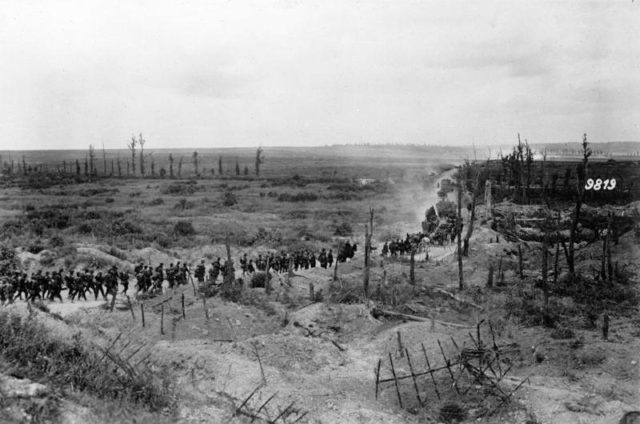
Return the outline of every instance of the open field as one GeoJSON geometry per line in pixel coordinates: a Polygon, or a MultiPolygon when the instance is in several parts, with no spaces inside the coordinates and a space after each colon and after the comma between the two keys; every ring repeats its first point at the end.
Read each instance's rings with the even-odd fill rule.
{"type": "MultiPolygon", "coordinates": [[[[383,244],[421,231],[426,210],[442,199],[438,193],[468,155],[453,151],[436,157],[414,149],[343,147],[300,149],[267,149],[259,177],[253,170],[254,149],[200,152],[200,178],[186,161],[181,178],[159,177],[169,152],[154,152],[156,177],[78,176],[70,164],[84,159],[84,152],[31,153],[30,161],[44,167],[26,176],[17,172],[2,176],[0,214],[3,267],[14,265],[23,272],[88,269],[105,271],[114,265],[132,276],[128,289],[109,303],[100,297],[63,301],[17,302],[0,307],[0,331],[7,343],[0,342],[0,390],[32,381],[33,396],[5,396],[0,404],[0,422],[17,423],[27,418],[41,422],[129,422],[234,423],[255,422],[302,423],[612,423],[640,404],[640,323],[638,319],[640,238],[637,161],[619,166],[594,162],[592,171],[621,177],[630,194],[621,201],[586,198],[584,215],[607,227],[596,206],[614,212],[622,229],[610,243],[609,280],[597,275],[603,254],[604,231],[589,232],[585,223],[577,248],[577,278],[570,284],[561,245],[548,247],[550,299],[545,307],[542,285],[542,245],[538,236],[543,208],[532,194],[530,204],[513,204],[507,184],[490,209],[479,195],[468,255],[463,258],[464,288],[460,291],[456,243],[432,244],[416,255],[382,256],[383,244]],[[135,265],[187,263],[193,277],[198,263],[227,258],[226,239],[235,267],[233,293],[203,297],[197,281],[172,288],[163,280],[161,294],[136,294],[135,265]],[[269,287],[253,283],[258,275],[245,275],[238,265],[240,258],[299,251],[339,250],[346,240],[359,245],[354,257],[331,268],[313,267],[275,271],[269,287]],[[489,375],[487,364],[501,367],[500,377],[488,382],[461,366],[447,369],[445,357],[455,363],[474,351],[483,352],[479,370],[489,375]],[[366,224],[373,223],[371,259],[365,268],[366,224]],[[76,369],[58,365],[65,358],[76,358],[76,369]],[[248,166],[250,175],[235,175],[236,157],[241,169],[248,166]],[[441,371],[411,378],[414,373],[439,367],[441,371]],[[604,314],[610,328],[606,341],[602,335],[604,314]],[[114,374],[101,380],[91,369],[114,374]],[[369,273],[369,290],[363,287],[364,274],[369,273]],[[217,167],[221,155],[224,169],[221,176],[217,167]],[[34,344],[20,333],[33,334],[34,344]],[[58,172],[63,160],[68,172],[58,172]],[[15,345],[31,355],[20,355],[15,345]]],[[[544,180],[560,172],[554,211],[558,213],[557,241],[570,226],[571,196],[562,194],[563,175],[570,162],[549,162],[544,180]]],[[[469,224],[468,193],[464,193],[463,232],[469,224]]],[[[97,152],[97,169],[103,170],[101,152],[97,152]]],[[[497,165],[490,164],[492,179],[496,179],[497,165]]],[[[456,201],[454,191],[444,197],[456,201]]],[[[188,158],[191,152],[173,153],[188,158]]]]}

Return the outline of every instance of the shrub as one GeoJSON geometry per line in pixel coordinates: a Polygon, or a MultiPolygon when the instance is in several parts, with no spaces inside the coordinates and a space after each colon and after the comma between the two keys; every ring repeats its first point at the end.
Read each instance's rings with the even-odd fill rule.
{"type": "Polygon", "coordinates": [[[163,198],[159,197],[150,201],[149,204],[151,206],[156,206],[164,204],[164,202],[163,198]]]}
{"type": "MultiPolygon", "coordinates": [[[[37,381],[51,382],[59,386],[84,391],[103,398],[126,400],[149,407],[153,412],[172,407],[170,385],[168,376],[158,374],[144,364],[145,370],[138,372],[122,371],[133,365],[127,363],[120,367],[113,367],[113,363],[105,359],[104,355],[91,347],[78,332],[71,342],[64,342],[55,338],[49,329],[33,317],[23,318],[16,314],[12,314],[2,311],[0,315],[0,353],[15,374],[37,381]]],[[[46,313],[47,307],[40,309],[46,313]]]]}
{"type": "Polygon", "coordinates": [[[6,275],[11,272],[17,269],[18,261],[14,250],[4,245],[0,246],[0,275],[6,275]]]}
{"type": "Polygon", "coordinates": [[[283,193],[278,196],[278,201],[285,202],[297,202],[314,201],[318,200],[318,195],[312,192],[302,192],[293,195],[288,193],[283,193]]]}
{"type": "Polygon", "coordinates": [[[184,221],[180,221],[175,224],[173,230],[174,234],[180,236],[192,236],[196,234],[196,233],[195,229],[191,223],[192,222],[184,221]]]}
{"type": "Polygon", "coordinates": [[[186,182],[174,182],[165,186],[161,190],[161,194],[176,195],[189,195],[195,193],[197,190],[196,186],[197,182],[191,180],[186,182]]]}
{"type": "Polygon", "coordinates": [[[342,222],[344,223],[340,224],[335,228],[334,235],[341,236],[350,236],[353,234],[353,230],[351,225],[347,222],[342,222]]]}
{"type": "Polygon", "coordinates": [[[229,190],[224,193],[222,201],[224,206],[228,207],[236,205],[238,201],[235,195],[229,190]]]}
{"type": "Polygon", "coordinates": [[[114,203],[115,199],[111,197],[105,199],[105,203],[114,203]]]}
{"type": "Polygon", "coordinates": [[[176,204],[173,209],[181,209],[179,210],[191,209],[196,206],[194,202],[187,201],[187,199],[183,198],[181,198],[176,204]]]}
{"type": "Polygon", "coordinates": [[[28,246],[27,249],[28,252],[33,254],[37,254],[44,250],[45,248],[42,243],[38,240],[28,246]]]}
{"type": "Polygon", "coordinates": [[[77,232],[81,234],[91,234],[93,230],[93,227],[90,225],[86,223],[82,223],[84,224],[80,224],[77,228],[77,232]]]}

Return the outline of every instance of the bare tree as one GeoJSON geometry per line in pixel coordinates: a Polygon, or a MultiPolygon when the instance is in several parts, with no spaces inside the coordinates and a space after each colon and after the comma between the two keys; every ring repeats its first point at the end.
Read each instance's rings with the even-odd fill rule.
{"type": "Polygon", "coordinates": [[[178,178],[182,177],[181,176],[181,171],[183,162],[183,158],[182,155],[179,159],[178,166],[178,178]]]}
{"type": "Polygon", "coordinates": [[[154,179],[156,175],[155,172],[155,163],[154,158],[151,153],[150,155],[151,161],[151,174],[154,179]]]}
{"type": "Polygon", "coordinates": [[[146,141],[142,136],[141,132],[139,135],[138,143],[140,146],[140,152],[139,156],[140,160],[140,170],[141,176],[145,176],[144,157],[144,145],[146,141]]]}
{"type": "Polygon", "coordinates": [[[76,159],[75,163],[76,169],[76,176],[80,176],[81,172],[81,168],[79,160],[76,159]]]}
{"type": "Polygon", "coordinates": [[[118,177],[122,177],[122,173],[121,164],[119,156],[117,158],[117,165],[118,173],[118,177]]]}
{"type": "Polygon", "coordinates": [[[479,194],[480,184],[480,171],[477,162],[474,160],[473,164],[466,164],[468,169],[471,174],[472,183],[471,192],[472,198],[470,208],[470,216],[465,237],[463,243],[463,248],[462,252],[463,256],[468,256],[469,252],[469,244],[474,228],[475,217],[477,198],[479,194]]]}
{"type": "Polygon", "coordinates": [[[90,174],[91,176],[95,176],[97,174],[97,170],[95,166],[95,150],[93,146],[94,145],[89,145],[89,168],[90,174]]]}
{"type": "Polygon", "coordinates": [[[174,159],[172,155],[173,154],[169,154],[169,170],[170,178],[173,178],[174,176],[173,169],[173,165],[174,159]]]}
{"type": "MultiPolygon", "coordinates": [[[[133,176],[135,176],[136,149],[137,141],[135,137],[136,136],[132,136],[130,141],[127,145],[128,149],[131,151],[132,159],[131,158],[132,172],[133,176]]],[[[127,175],[129,175],[129,166],[127,168],[127,175]]],[[[128,164],[129,165],[129,161],[128,164]]]]}
{"type": "Polygon", "coordinates": [[[235,171],[237,176],[241,175],[240,174],[240,168],[239,163],[237,158],[236,157],[235,171]]]}
{"type": "Polygon", "coordinates": [[[365,297],[368,298],[369,294],[369,279],[370,271],[369,273],[370,261],[371,243],[373,232],[373,224],[374,210],[370,207],[369,216],[369,224],[365,226],[365,244],[364,251],[365,255],[364,262],[363,287],[365,297]]]}
{"type": "Polygon", "coordinates": [[[263,149],[260,147],[256,150],[255,165],[256,176],[259,176],[260,172],[260,165],[264,163],[263,149]]]}
{"type": "Polygon", "coordinates": [[[103,161],[103,172],[106,177],[107,174],[107,167],[106,152],[104,147],[104,143],[102,143],[103,161]]]}
{"type": "Polygon", "coordinates": [[[194,151],[192,155],[192,159],[195,171],[196,176],[199,176],[198,163],[198,155],[197,151],[194,151]]]}
{"type": "Polygon", "coordinates": [[[456,225],[457,239],[457,257],[458,261],[459,281],[459,290],[463,290],[464,286],[463,271],[461,238],[462,226],[461,206],[462,202],[462,185],[460,177],[458,180],[457,213],[456,225]]]}
{"type": "Polygon", "coordinates": [[[567,259],[567,263],[570,281],[573,282],[575,277],[575,245],[577,237],[577,231],[580,218],[581,209],[585,195],[585,186],[588,168],[588,158],[592,155],[592,150],[588,147],[587,134],[583,135],[582,147],[583,159],[577,168],[577,194],[575,208],[571,225],[567,259]]]}
{"type": "Polygon", "coordinates": [[[221,177],[223,174],[222,157],[220,157],[218,161],[218,172],[221,177]]]}

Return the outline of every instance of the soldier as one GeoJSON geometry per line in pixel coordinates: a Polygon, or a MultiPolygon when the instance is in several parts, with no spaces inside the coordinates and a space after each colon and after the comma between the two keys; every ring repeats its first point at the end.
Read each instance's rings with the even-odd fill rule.
{"type": "Polygon", "coordinates": [[[201,286],[204,282],[205,276],[205,261],[201,259],[201,263],[197,265],[194,274],[195,277],[201,286]]]}
{"type": "Polygon", "coordinates": [[[61,268],[59,271],[52,274],[51,282],[49,290],[49,300],[53,302],[55,298],[59,298],[62,303],[63,301],[61,296],[61,292],[64,284],[62,275],[63,271],[61,268]]]}
{"type": "Polygon", "coordinates": [[[166,280],[168,281],[168,285],[169,289],[173,289],[175,287],[176,279],[176,274],[175,269],[173,263],[171,263],[166,271],[166,280]]]}
{"type": "Polygon", "coordinates": [[[122,294],[126,294],[129,288],[129,275],[127,272],[123,271],[119,273],[120,284],[121,283],[123,287],[122,294]]]}
{"type": "Polygon", "coordinates": [[[332,249],[330,249],[327,255],[327,259],[328,267],[331,268],[334,260],[333,256],[332,249]]]}
{"type": "Polygon", "coordinates": [[[325,248],[322,248],[322,249],[319,255],[318,259],[320,263],[320,266],[325,269],[327,268],[327,257],[325,248]]]}
{"type": "Polygon", "coordinates": [[[94,294],[95,300],[99,299],[98,298],[98,293],[102,296],[105,301],[106,299],[106,294],[104,290],[103,283],[104,285],[104,276],[103,276],[101,271],[97,271],[99,272],[93,277],[92,282],[93,283],[92,287],[94,294]]]}
{"type": "Polygon", "coordinates": [[[247,270],[248,261],[247,259],[247,255],[245,252],[242,258],[241,256],[240,262],[243,276],[246,274],[247,270]]]}
{"type": "Polygon", "coordinates": [[[255,271],[255,269],[254,264],[252,259],[250,259],[248,263],[247,268],[249,274],[253,274],[255,271]]]}
{"type": "Polygon", "coordinates": [[[385,242],[382,249],[381,256],[382,256],[386,257],[389,252],[389,247],[387,242],[385,242]]]}

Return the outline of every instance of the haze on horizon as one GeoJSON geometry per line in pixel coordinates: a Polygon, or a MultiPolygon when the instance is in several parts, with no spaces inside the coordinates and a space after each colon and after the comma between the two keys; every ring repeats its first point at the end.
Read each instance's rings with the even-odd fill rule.
{"type": "Polygon", "coordinates": [[[130,136],[141,132],[147,140],[146,148],[199,147],[304,146],[351,143],[503,144],[513,142],[518,131],[532,143],[579,141],[585,131],[593,141],[640,140],[640,3],[623,0],[593,1],[463,1],[254,0],[136,1],[72,0],[29,2],[10,0],[0,2],[0,53],[4,60],[0,72],[0,149],[86,149],[89,144],[110,149],[124,148],[130,136]]]}

